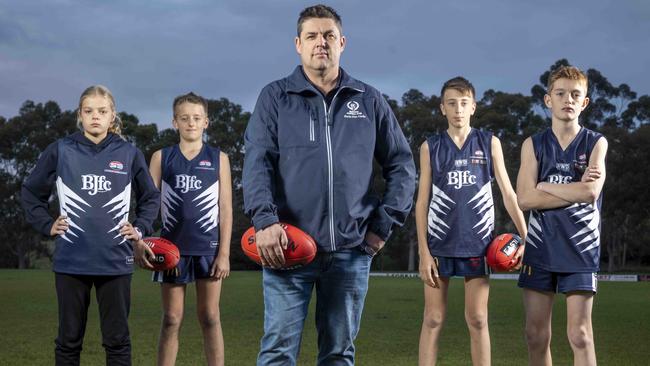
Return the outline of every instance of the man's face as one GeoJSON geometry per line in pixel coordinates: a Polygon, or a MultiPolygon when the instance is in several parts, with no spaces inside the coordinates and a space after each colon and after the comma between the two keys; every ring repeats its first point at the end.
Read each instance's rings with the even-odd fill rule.
{"type": "Polygon", "coordinates": [[[560,78],[553,83],[551,92],[545,95],[544,100],[546,105],[551,111],[554,119],[566,122],[570,122],[576,120],[589,103],[589,99],[586,95],[586,88],[584,83],[580,81],[564,78],[560,78]]]}
{"type": "Polygon", "coordinates": [[[446,117],[449,125],[458,128],[463,128],[469,125],[470,121],[470,117],[474,114],[476,108],[476,104],[471,93],[463,93],[455,89],[449,88],[445,90],[440,107],[442,112],[446,117]]]}
{"type": "Polygon", "coordinates": [[[310,18],[303,22],[300,36],[295,39],[296,50],[300,56],[303,67],[311,71],[322,73],[339,68],[340,56],[345,47],[345,37],[341,33],[334,20],[329,18],[310,18]]]}

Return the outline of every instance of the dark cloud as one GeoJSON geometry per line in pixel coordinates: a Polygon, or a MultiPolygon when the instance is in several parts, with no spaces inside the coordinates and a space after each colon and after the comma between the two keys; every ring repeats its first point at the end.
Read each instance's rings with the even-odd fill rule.
{"type": "MultiPolygon", "coordinates": [[[[174,96],[192,90],[211,98],[226,97],[251,111],[260,89],[267,83],[288,74],[298,61],[293,44],[298,12],[311,3],[268,1],[169,1],[143,2],[120,1],[104,2],[40,1],[18,2],[0,0],[0,116],[14,116],[23,102],[28,99],[40,102],[55,100],[65,109],[74,109],[79,94],[87,86],[98,83],[106,85],[114,92],[119,109],[136,115],[144,122],[155,122],[166,128],[172,115],[170,105],[174,96]]],[[[525,2],[516,0],[472,2],[396,1],[379,0],[374,2],[346,1],[328,2],[342,14],[348,44],[342,60],[343,66],[354,75],[397,99],[410,88],[417,88],[427,94],[436,93],[446,79],[461,74],[473,81],[480,93],[489,88],[511,92],[528,93],[543,72],[558,59],[566,58],[579,67],[599,69],[614,84],[627,83],[640,94],[650,94],[650,76],[644,71],[650,62],[649,24],[650,6],[645,1],[593,2],[525,2]]]]}

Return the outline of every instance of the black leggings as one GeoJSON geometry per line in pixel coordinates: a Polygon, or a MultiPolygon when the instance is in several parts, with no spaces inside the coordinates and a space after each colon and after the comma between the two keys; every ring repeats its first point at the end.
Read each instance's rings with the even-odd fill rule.
{"type": "Polygon", "coordinates": [[[131,365],[131,345],[128,324],[128,319],[130,304],[130,292],[131,274],[114,276],[104,276],[76,275],[55,273],[55,282],[58,301],[59,323],[58,336],[56,340],[55,357],[56,365],[79,365],[86,324],[91,289],[94,285],[96,289],[96,296],[99,308],[102,344],[105,349],[107,365],[131,365]]]}

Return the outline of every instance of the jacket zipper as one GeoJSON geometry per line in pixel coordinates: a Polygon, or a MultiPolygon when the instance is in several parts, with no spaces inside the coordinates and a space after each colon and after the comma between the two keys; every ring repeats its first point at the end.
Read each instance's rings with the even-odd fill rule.
{"type": "MultiPolygon", "coordinates": [[[[336,250],[334,223],[334,208],[333,185],[333,159],[331,137],[331,111],[335,104],[336,98],[341,90],[349,87],[340,87],[336,92],[332,99],[329,110],[323,97],[323,105],[324,106],[326,125],[325,123],[326,141],[326,146],[328,162],[328,196],[329,220],[330,244],[332,251],[336,250]]],[[[359,92],[363,92],[364,91],[356,88],[350,88],[359,92]]]]}
{"type": "Polygon", "coordinates": [[[314,122],[313,116],[310,113],[310,128],[309,132],[310,136],[310,142],[314,142],[315,140],[314,122]]]}
{"type": "Polygon", "coordinates": [[[328,195],[329,219],[330,241],[332,251],[336,250],[334,226],[334,208],[333,185],[333,161],[330,126],[331,128],[331,111],[338,94],[342,88],[339,88],[332,99],[329,110],[323,97],[323,104],[325,112],[326,124],[326,146],[328,162],[328,195]]]}

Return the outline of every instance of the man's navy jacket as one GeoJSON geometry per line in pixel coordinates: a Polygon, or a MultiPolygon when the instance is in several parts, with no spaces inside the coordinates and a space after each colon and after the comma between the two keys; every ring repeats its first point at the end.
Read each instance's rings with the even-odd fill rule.
{"type": "Polygon", "coordinates": [[[351,77],[340,68],[339,85],[327,98],[311,84],[299,65],[289,77],[268,84],[261,92],[245,133],[245,159],[243,175],[244,206],[257,231],[279,221],[295,225],[311,235],[321,250],[329,252],[362,244],[367,229],[386,240],[396,225],[402,225],[410,212],[415,186],[415,168],[411,150],[390,107],[379,91],[351,77]],[[373,158],[379,163],[385,183],[383,198],[372,191],[373,171],[373,158]]]}

